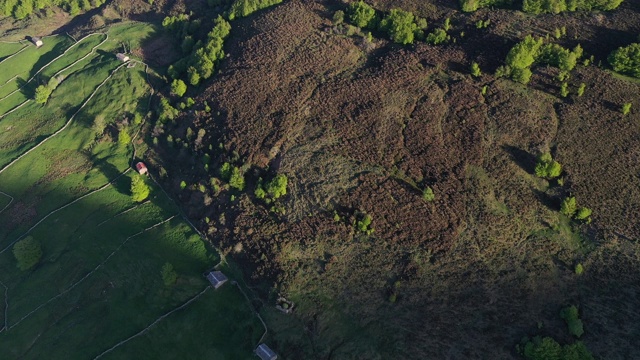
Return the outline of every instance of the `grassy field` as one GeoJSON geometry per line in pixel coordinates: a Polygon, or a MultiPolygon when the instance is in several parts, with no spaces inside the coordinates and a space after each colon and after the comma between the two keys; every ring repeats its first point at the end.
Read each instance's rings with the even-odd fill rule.
{"type": "MultiPolygon", "coordinates": [[[[196,358],[237,359],[250,358],[263,329],[243,296],[235,287],[228,285],[219,290],[207,289],[208,283],[202,274],[220,261],[216,252],[183,221],[176,206],[150,179],[152,190],[149,200],[139,204],[131,200],[129,189],[134,171],[129,170],[132,157],[142,157],[146,145],[135,136],[144,124],[133,122],[136,113],[145,118],[150,91],[143,63],[130,68],[119,63],[113,55],[123,43],[133,49],[157,31],[153,26],[139,24],[121,24],[105,33],[89,36],[71,48],[73,41],[63,36],[47,37],[43,48],[25,50],[0,66],[1,97],[25,83],[19,83],[39,71],[38,80],[43,82],[61,72],[65,77],[44,106],[31,101],[18,110],[0,118],[0,190],[16,198],[0,215],[0,280],[8,290],[6,298],[0,286],[0,303],[9,305],[0,315],[0,347],[8,358],[43,359],[82,359],[93,358],[151,325],[158,319],[196,297],[191,303],[163,318],[142,335],[105,354],[104,358],[196,358]],[[27,235],[42,243],[43,256],[39,264],[29,271],[19,271],[12,253],[12,244],[27,235]],[[175,284],[166,287],[160,273],[165,263],[172,264],[178,276],[175,284]],[[118,132],[127,131],[134,143],[118,144],[118,132]],[[66,50],[66,54],[44,68],[53,59],[66,50]],[[64,130],[47,139],[65,126],[64,130]]],[[[33,83],[0,102],[0,116],[27,98],[33,83]]],[[[17,51],[11,44],[6,50],[0,42],[0,55],[17,51]]],[[[11,199],[0,194],[0,211],[11,199]]]]}

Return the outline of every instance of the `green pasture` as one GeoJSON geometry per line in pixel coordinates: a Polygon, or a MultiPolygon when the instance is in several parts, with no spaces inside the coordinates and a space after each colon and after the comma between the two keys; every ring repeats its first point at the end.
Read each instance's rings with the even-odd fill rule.
{"type": "MultiPolygon", "coordinates": [[[[63,131],[23,157],[0,173],[0,190],[14,197],[15,201],[0,214],[0,257],[0,280],[8,289],[6,312],[0,310],[0,329],[6,323],[8,328],[0,333],[0,347],[4,358],[45,359],[90,359],[146,328],[160,317],[187,302],[209,285],[202,274],[220,261],[219,256],[179,215],[179,210],[154,182],[147,180],[152,189],[149,199],[141,204],[132,202],[130,192],[131,176],[138,176],[130,168],[135,146],[117,143],[118,131],[127,131],[133,138],[144,124],[134,124],[134,114],[147,115],[150,92],[144,67],[140,62],[131,68],[122,65],[113,55],[124,42],[129,50],[139,46],[141,40],[153,36],[156,28],[143,24],[123,24],[109,29],[109,39],[92,54],[61,73],[66,76],[44,106],[31,101],[18,110],[0,119],[0,169],[64,126],[74,113],[79,112],[63,131]],[[18,270],[11,246],[24,236],[31,236],[42,244],[43,257],[31,271],[18,270]],[[167,287],[160,272],[165,263],[171,263],[178,276],[176,283],[167,287]],[[113,72],[112,77],[96,90],[113,72]],[[91,96],[85,107],[78,111],[91,96]]],[[[249,359],[263,329],[243,295],[231,284],[217,290],[209,289],[192,303],[168,316],[140,336],[106,354],[104,358],[150,358],[157,359],[190,358],[249,359]]],[[[10,68],[0,63],[0,76],[9,79],[19,73],[32,73],[70,46],[72,40],[57,36],[45,38],[45,46],[36,53],[30,49],[11,59],[10,68]],[[39,54],[50,59],[45,62],[33,54],[39,54]]],[[[95,35],[84,40],[40,74],[43,81],[82,58],[104,39],[104,35],[95,35]]],[[[146,145],[135,139],[136,158],[143,156],[146,145]]],[[[21,92],[0,102],[0,114],[6,113],[5,100],[27,96],[21,92]]],[[[0,193],[0,210],[10,201],[0,193]]],[[[0,286],[0,308],[4,303],[4,288],[0,286]]]]}
{"type": "Polygon", "coordinates": [[[22,42],[0,42],[0,62],[19,51],[24,47],[29,45],[26,40],[22,42]]]}

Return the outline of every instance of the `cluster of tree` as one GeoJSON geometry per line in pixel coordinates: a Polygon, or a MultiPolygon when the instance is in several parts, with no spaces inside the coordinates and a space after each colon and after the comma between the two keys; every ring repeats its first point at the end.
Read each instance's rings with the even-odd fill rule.
{"type": "Polygon", "coordinates": [[[584,333],[583,324],[579,316],[577,307],[572,305],[567,307],[563,308],[560,313],[560,317],[565,320],[568,327],[569,332],[574,336],[579,338],[584,333]]]}
{"type": "Polygon", "coordinates": [[[574,196],[570,196],[565,198],[561,204],[560,212],[565,215],[578,221],[584,221],[588,223],[591,221],[590,217],[592,213],[592,210],[586,207],[578,207],[577,201],[574,196]]]}
{"type": "Polygon", "coordinates": [[[538,158],[534,171],[536,176],[547,179],[552,179],[556,178],[560,176],[562,172],[562,168],[561,164],[553,159],[551,153],[542,153],[538,158]]]}
{"type": "Polygon", "coordinates": [[[235,0],[231,6],[228,17],[230,21],[236,18],[245,17],[256,11],[278,4],[282,2],[282,0],[235,0]]]}
{"type": "Polygon", "coordinates": [[[227,181],[230,186],[240,191],[244,190],[245,186],[245,180],[244,175],[241,169],[237,167],[233,166],[228,162],[225,162],[219,170],[219,174],[222,180],[227,181]]]}
{"type": "MultiPolygon", "coordinates": [[[[208,79],[213,73],[216,62],[224,58],[224,53],[223,48],[224,40],[229,34],[231,29],[231,25],[219,15],[214,21],[214,27],[208,34],[205,42],[199,41],[191,45],[192,39],[189,35],[184,35],[183,45],[183,49],[191,48],[191,55],[180,60],[169,67],[168,72],[171,77],[175,79],[180,77],[186,72],[190,85],[198,85],[202,79],[208,79]]],[[[168,22],[169,26],[173,26],[174,23],[168,22]]]]}
{"type": "Polygon", "coordinates": [[[525,84],[529,83],[532,73],[530,68],[534,63],[539,52],[543,44],[543,38],[535,38],[529,34],[525,39],[514,46],[509,52],[506,58],[506,67],[498,70],[498,74],[504,74],[510,77],[515,81],[525,84]]]}
{"type": "Polygon", "coordinates": [[[615,71],[624,74],[639,78],[640,78],[640,43],[635,43],[628,46],[619,48],[611,53],[608,58],[608,61],[615,71]]]}
{"type": "Polygon", "coordinates": [[[570,71],[574,69],[578,60],[583,56],[583,48],[578,44],[573,50],[569,50],[557,44],[547,44],[543,46],[536,60],[540,63],[557,67],[563,71],[570,71]]]}
{"type": "Polygon", "coordinates": [[[572,344],[562,345],[552,338],[548,337],[541,338],[537,336],[532,339],[525,339],[527,340],[523,348],[522,353],[527,360],[594,360],[594,357],[582,342],[578,341],[572,344]]]}
{"type": "Polygon", "coordinates": [[[459,0],[460,5],[462,10],[466,12],[472,12],[478,10],[479,8],[492,7],[507,7],[512,6],[513,0],[459,0]]]}
{"type": "Polygon", "coordinates": [[[46,104],[51,94],[60,83],[61,79],[55,78],[51,78],[46,85],[41,85],[36,88],[34,95],[34,99],[37,103],[42,104],[46,104]]]}
{"type": "Polygon", "coordinates": [[[160,102],[158,109],[159,120],[162,122],[165,122],[173,120],[179,115],[179,110],[178,110],[172,106],[167,98],[161,97],[160,102]]]}
{"type": "Polygon", "coordinates": [[[523,0],[522,9],[525,12],[536,14],[545,13],[552,13],[556,14],[567,11],[580,11],[601,10],[605,10],[607,11],[616,9],[624,0],[523,0]]]}
{"type": "Polygon", "coordinates": [[[276,200],[282,196],[286,195],[287,191],[288,179],[285,174],[279,174],[270,181],[263,185],[262,179],[259,179],[258,184],[254,193],[258,199],[265,199],[268,203],[272,200],[276,200]]]}
{"type": "Polygon", "coordinates": [[[573,50],[569,50],[557,44],[544,44],[544,38],[536,38],[529,35],[510,50],[505,60],[506,66],[500,67],[495,75],[500,76],[508,76],[515,81],[525,84],[529,82],[532,74],[531,67],[535,63],[554,66],[559,68],[565,74],[574,69],[578,60],[583,56],[583,50],[579,44],[573,50]]]}
{"type": "Polygon", "coordinates": [[[40,242],[36,240],[32,237],[28,236],[15,243],[12,250],[15,257],[17,261],[17,266],[20,270],[25,271],[30,269],[34,267],[40,260],[43,254],[40,242]]]}
{"type": "Polygon", "coordinates": [[[77,15],[80,11],[84,11],[101,6],[106,0],[25,0],[4,0],[0,2],[0,14],[6,16],[12,16],[17,19],[23,19],[30,15],[35,11],[44,9],[53,6],[58,6],[73,15],[77,15]]]}
{"type": "MultiPolygon", "coordinates": [[[[404,45],[413,43],[415,39],[424,39],[424,30],[427,26],[426,20],[421,18],[416,17],[413,13],[399,9],[393,9],[383,17],[371,6],[362,1],[358,1],[350,4],[347,9],[348,18],[350,23],[362,29],[367,29],[378,30],[387,34],[392,41],[404,45]]],[[[334,22],[342,22],[343,14],[340,10],[334,17],[334,22]]]]}
{"type": "MultiPolygon", "coordinates": [[[[552,13],[556,14],[567,11],[579,11],[602,10],[608,11],[616,9],[624,0],[522,0],[522,11],[535,14],[546,13],[552,13]]],[[[512,7],[514,0],[459,0],[460,5],[462,10],[466,12],[472,12],[484,7],[512,7]]]]}

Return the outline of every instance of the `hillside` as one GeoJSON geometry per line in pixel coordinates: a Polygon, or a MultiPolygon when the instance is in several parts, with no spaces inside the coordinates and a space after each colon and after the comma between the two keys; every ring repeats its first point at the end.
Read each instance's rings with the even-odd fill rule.
{"type": "Polygon", "coordinates": [[[516,358],[515,346],[524,335],[551,335],[562,343],[572,343],[557,313],[567,304],[579,305],[586,331],[582,339],[598,358],[631,358],[640,355],[634,352],[635,315],[622,310],[638,302],[636,292],[638,183],[638,112],[622,117],[618,107],[627,100],[638,106],[638,83],[617,77],[604,68],[580,65],[571,73],[570,88],[586,83],[585,95],[562,98],[555,80],[557,69],[538,66],[528,87],[492,76],[512,46],[526,34],[545,35],[564,25],[568,34],[553,42],[569,47],[580,43],[597,65],[616,47],[632,42],[640,28],[637,6],[629,3],[612,13],[528,16],[508,10],[483,10],[468,16],[441,4],[420,9],[405,1],[380,5],[383,10],[395,6],[420,12],[436,25],[450,16],[456,44],[397,46],[378,36],[370,42],[360,35],[346,36],[343,27],[332,25],[332,15],[342,4],[292,1],[246,19],[237,20],[225,47],[228,55],[216,76],[196,98],[196,103],[207,102],[214,111],[181,117],[171,132],[174,139],[188,139],[187,128],[207,130],[203,143],[214,144],[213,151],[189,144],[192,151],[162,150],[161,155],[177,195],[187,210],[235,258],[242,262],[255,283],[275,287],[300,306],[294,314],[297,326],[304,326],[305,337],[293,336],[295,325],[284,325],[274,336],[279,350],[292,358],[387,358],[394,355],[409,358],[516,358]],[[179,190],[178,182],[207,185],[226,161],[246,169],[246,192],[179,190]],[[258,178],[268,179],[284,173],[289,179],[288,193],[275,209],[253,195],[258,178]],[[548,151],[564,166],[563,185],[534,176],[535,157],[548,151]],[[594,211],[591,224],[574,223],[558,212],[562,199],[570,193],[594,211]],[[373,234],[361,233],[354,224],[366,215],[370,215],[373,234]],[[474,79],[468,70],[474,60],[486,74],[474,79]],[[425,201],[422,196],[427,185],[434,190],[435,201],[425,201]],[[478,19],[491,19],[488,29],[475,28],[478,19]],[[208,172],[202,166],[201,155],[210,154],[208,172]],[[573,270],[579,262],[587,271],[578,277],[573,270]]]}
{"type": "Polygon", "coordinates": [[[163,24],[164,30],[131,52],[159,71],[153,78],[159,91],[144,134],[144,155],[153,175],[222,257],[239,268],[255,297],[251,301],[268,326],[267,342],[285,359],[547,359],[539,338],[549,337],[565,348],[556,352],[559,359],[640,359],[640,349],[634,344],[640,331],[639,298],[640,230],[640,80],[613,71],[610,53],[640,41],[640,3],[628,0],[611,9],[530,10],[535,2],[482,2],[493,6],[465,13],[457,1],[386,0],[368,3],[376,11],[366,26],[355,27],[351,1],[278,1],[140,2],[109,2],[61,27],[75,35],[92,31],[88,21],[115,25],[122,17],[163,24]],[[393,9],[411,12],[411,21],[395,28],[387,14],[410,17],[393,9]],[[558,173],[540,171],[545,153],[557,163],[558,173]],[[296,304],[289,316],[275,310],[282,297],[296,304]],[[580,319],[568,316],[570,306],[575,306],[580,319]],[[261,9],[246,10],[255,2],[261,9]]]}

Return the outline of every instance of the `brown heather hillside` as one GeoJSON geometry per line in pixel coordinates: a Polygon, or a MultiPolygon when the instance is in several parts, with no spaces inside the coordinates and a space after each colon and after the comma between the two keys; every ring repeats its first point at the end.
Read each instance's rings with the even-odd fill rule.
{"type": "Polygon", "coordinates": [[[586,331],[581,339],[598,359],[640,359],[639,332],[640,237],[640,100],[638,82],[616,76],[604,69],[608,52],[633,41],[640,32],[639,5],[629,0],[613,13],[530,16],[508,10],[485,10],[469,15],[459,13],[451,2],[380,1],[379,9],[401,6],[428,18],[430,31],[450,15],[456,44],[399,46],[378,37],[371,44],[358,35],[350,36],[330,22],[334,11],[344,7],[340,2],[291,1],[233,22],[232,32],[225,45],[227,56],[214,78],[202,87],[195,103],[209,103],[212,113],[188,111],[164,131],[189,143],[185,146],[168,146],[162,134],[156,160],[168,171],[164,182],[171,186],[186,211],[230,257],[241,263],[263,300],[257,301],[271,328],[269,341],[285,359],[519,359],[515,346],[523,336],[552,336],[562,344],[574,342],[558,313],[564,305],[577,304],[586,331]],[[559,97],[558,69],[537,67],[528,87],[492,75],[515,42],[528,34],[545,35],[564,25],[568,35],[556,41],[570,48],[581,42],[588,57],[595,54],[595,65],[577,67],[568,79],[571,96],[559,97]],[[287,174],[289,192],[273,207],[253,195],[259,177],[270,179],[276,174],[287,174]],[[246,170],[247,188],[242,192],[210,185],[223,163],[228,161],[246,170]],[[533,176],[535,157],[548,151],[564,166],[563,185],[533,176]],[[593,211],[592,224],[572,222],[558,212],[561,200],[570,193],[593,211]],[[298,307],[290,317],[273,312],[277,292],[294,301],[298,307]],[[374,232],[367,236],[353,224],[370,214],[374,232]],[[467,68],[475,60],[486,74],[472,79],[467,68]],[[186,129],[206,129],[203,141],[193,141],[186,129]],[[435,201],[424,201],[421,191],[428,185],[434,189],[435,201]],[[492,22],[488,29],[475,29],[475,21],[489,18],[492,22]],[[632,102],[632,113],[623,117],[619,109],[624,102],[632,102]],[[583,97],[574,94],[582,81],[588,86],[583,97]],[[585,274],[575,275],[574,266],[583,263],[585,274]],[[203,165],[204,154],[212,156],[207,171],[203,165]],[[180,191],[181,180],[189,186],[180,191]]]}

